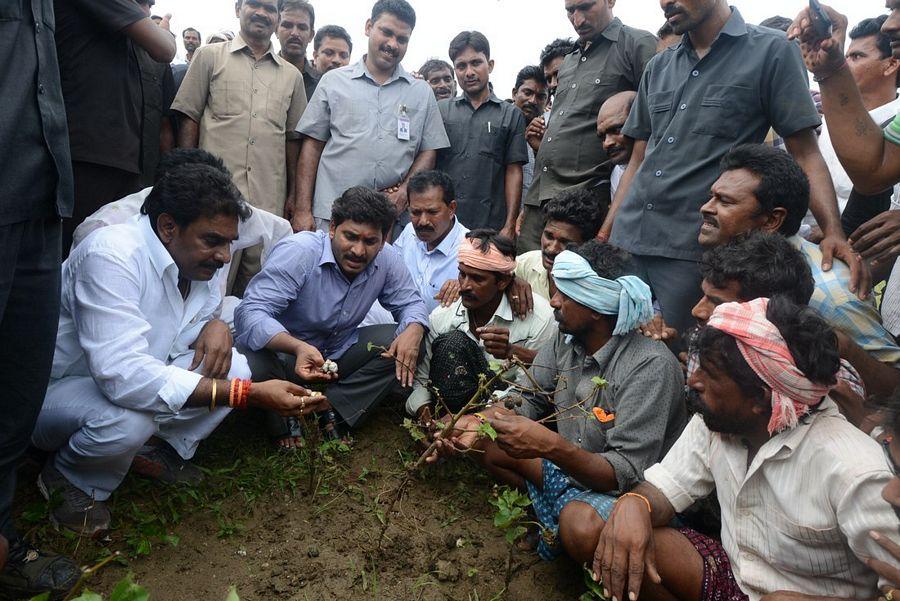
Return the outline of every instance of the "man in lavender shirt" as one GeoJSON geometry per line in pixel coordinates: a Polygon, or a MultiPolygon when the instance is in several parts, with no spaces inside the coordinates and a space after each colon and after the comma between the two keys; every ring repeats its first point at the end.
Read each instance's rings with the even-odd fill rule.
{"type": "MultiPolygon", "coordinates": [[[[328,384],[326,393],[341,423],[351,428],[363,421],[369,411],[391,391],[395,377],[404,388],[412,386],[421,343],[428,324],[428,311],[399,252],[384,241],[395,220],[394,209],[384,194],[361,187],[352,187],[333,203],[329,232],[300,232],[282,241],[272,251],[263,269],[250,283],[235,313],[236,342],[245,349],[255,380],[286,379],[304,383],[321,382],[328,384]],[[392,314],[397,324],[357,328],[376,299],[392,314]],[[337,374],[324,369],[326,359],[337,363],[337,374]]],[[[278,416],[272,417],[270,434],[286,449],[299,445],[301,432],[278,416]]]]}

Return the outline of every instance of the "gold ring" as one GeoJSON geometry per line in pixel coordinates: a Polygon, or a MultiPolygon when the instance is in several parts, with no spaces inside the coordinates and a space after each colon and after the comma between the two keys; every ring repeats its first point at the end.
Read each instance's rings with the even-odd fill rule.
{"type": "Polygon", "coordinates": [[[887,593],[886,593],[884,598],[888,601],[893,601],[893,593],[897,591],[897,589],[892,589],[887,593]]]}
{"type": "Polygon", "coordinates": [[[302,398],[301,399],[300,408],[301,412],[301,414],[305,407],[305,397],[304,397],[302,398]]]}

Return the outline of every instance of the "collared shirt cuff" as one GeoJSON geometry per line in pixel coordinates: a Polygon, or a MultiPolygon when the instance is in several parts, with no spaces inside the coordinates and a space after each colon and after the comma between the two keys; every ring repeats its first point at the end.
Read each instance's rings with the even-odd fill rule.
{"type": "Polygon", "coordinates": [[[693,504],[695,500],[690,494],[681,487],[673,475],[661,464],[657,463],[646,470],[644,474],[645,481],[656,487],[669,501],[677,513],[685,510],[693,504]]]}
{"type": "Polygon", "coordinates": [[[246,345],[252,350],[256,351],[264,349],[273,338],[280,333],[287,332],[287,329],[279,322],[273,318],[267,317],[250,330],[246,338],[246,345]]]}
{"type": "Polygon", "coordinates": [[[415,416],[419,409],[431,402],[431,396],[428,390],[423,386],[416,384],[412,392],[409,396],[406,403],[406,410],[410,416],[415,416]]]}
{"type": "Polygon", "coordinates": [[[202,377],[200,374],[170,365],[166,369],[169,377],[166,383],[157,395],[169,408],[173,414],[179,413],[191,395],[197,387],[202,377]]]}
{"type": "Polygon", "coordinates": [[[395,336],[400,335],[408,327],[412,324],[415,323],[422,325],[424,333],[429,332],[429,326],[428,315],[423,316],[416,316],[404,317],[400,322],[395,332],[395,336]]]}

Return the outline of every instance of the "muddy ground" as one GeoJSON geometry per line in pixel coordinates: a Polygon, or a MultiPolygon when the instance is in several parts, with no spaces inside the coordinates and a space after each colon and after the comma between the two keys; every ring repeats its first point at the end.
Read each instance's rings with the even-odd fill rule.
{"type": "Polygon", "coordinates": [[[492,483],[464,459],[425,470],[390,516],[382,553],[375,550],[388,499],[402,476],[404,463],[413,459],[416,450],[398,412],[384,408],[356,434],[352,449],[329,448],[312,463],[309,452],[286,454],[273,450],[262,434],[259,415],[232,415],[197,454],[196,463],[210,471],[206,482],[197,489],[164,487],[130,476],[111,501],[114,529],[104,541],[80,541],[47,527],[47,506],[36,493],[34,482],[40,463],[35,456],[20,471],[18,516],[29,535],[75,555],[80,563],[89,566],[116,552],[122,554],[86,583],[91,590],[107,594],[128,571],[158,601],[224,599],[229,586],[234,585],[242,600],[382,599],[387,600],[573,600],[584,591],[580,570],[565,560],[545,564],[532,552],[512,548],[493,524],[492,483]]]}

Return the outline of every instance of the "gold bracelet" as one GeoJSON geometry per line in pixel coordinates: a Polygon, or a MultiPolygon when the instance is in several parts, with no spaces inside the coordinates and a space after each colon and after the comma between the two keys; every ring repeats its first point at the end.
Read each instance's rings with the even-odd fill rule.
{"type": "Polygon", "coordinates": [[[210,412],[214,411],[216,404],[217,381],[214,377],[212,383],[212,391],[210,408],[210,412]]]}
{"type": "Polygon", "coordinates": [[[638,498],[642,500],[647,505],[648,512],[652,514],[652,507],[650,502],[648,498],[638,493],[632,492],[627,492],[622,494],[617,501],[629,496],[638,498]]]}

